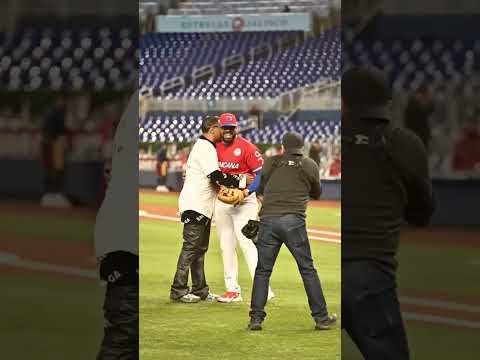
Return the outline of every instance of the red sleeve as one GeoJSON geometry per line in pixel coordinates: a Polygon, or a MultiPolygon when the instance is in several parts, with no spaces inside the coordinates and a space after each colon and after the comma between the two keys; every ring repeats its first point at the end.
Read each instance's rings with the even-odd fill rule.
{"type": "Polygon", "coordinates": [[[263,159],[260,152],[256,146],[252,144],[251,145],[247,154],[246,159],[247,164],[249,168],[252,172],[256,172],[262,169],[264,160],[263,159]]]}

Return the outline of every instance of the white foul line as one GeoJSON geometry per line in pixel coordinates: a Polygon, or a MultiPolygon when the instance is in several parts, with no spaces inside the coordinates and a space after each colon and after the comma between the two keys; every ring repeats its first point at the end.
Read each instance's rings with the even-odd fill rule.
{"type": "Polygon", "coordinates": [[[403,316],[405,320],[422,321],[432,323],[449,325],[461,327],[480,329],[480,321],[474,321],[462,320],[446,317],[433,315],[419,314],[420,313],[403,312],[403,316]]]}
{"type": "Polygon", "coordinates": [[[30,270],[51,272],[64,274],[77,276],[81,277],[88,278],[98,279],[98,275],[97,271],[62,265],[58,265],[22,259],[15,254],[14,253],[0,252],[0,265],[4,265],[16,267],[25,269],[30,270]]]}
{"type": "Polygon", "coordinates": [[[337,232],[326,231],[313,229],[308,229],[308,231],[312,233],[316,233],[326,235],[341,236],[341,233],[337,232]]]}
{"type": "Polygon", "coordinates": [[[341,241],[336,239],[326,238],[325,237],[309,236],[309,239],[318,240],[325,241],[323,242],[328,242],[332,243],[341,244],[341,241]]]}
{"type": "Polygon", "coordinates": [[[402,304],[408,304],[413,305],[424,306],[434,308],[446,309],[451,310],[461,311],[473,313],[480,313],[480,306],[471,305],[451,302],[435,300],[408,296],[400,296],[399,298],[402,304]]]}

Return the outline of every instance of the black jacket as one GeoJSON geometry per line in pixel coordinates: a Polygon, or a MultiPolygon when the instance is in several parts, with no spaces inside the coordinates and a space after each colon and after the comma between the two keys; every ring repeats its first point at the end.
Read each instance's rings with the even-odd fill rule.
{"type": "Polygon", "coordinates": [[[313,160],[300,154],[285,154],[267,159],[263,167],[261,183],[256,192],[260,195],[264,195],[264,199],[262,208],[260,212],[260,218],[271,216],[279,216],[289,214],[297,214],[304,217],[306,216],[306,209],[310,198],[317,199],[321,196],[321,186],[319,176],[319,168],[313,160]]]}
{"type": "Polygon", "coordinates": [[[421,226],[428,224],[434,208],[433,196],[426,151],[422,141],[412,131],[392,127],[387,120],[371,119],[358,119],[351,122],[342,123],[342,261],[365,259],[371,259],[377,262],[390,272],[394,273],[397,266],[395,258],[398,247],[400,228],[405,220],[411,224],[421,226]]]}

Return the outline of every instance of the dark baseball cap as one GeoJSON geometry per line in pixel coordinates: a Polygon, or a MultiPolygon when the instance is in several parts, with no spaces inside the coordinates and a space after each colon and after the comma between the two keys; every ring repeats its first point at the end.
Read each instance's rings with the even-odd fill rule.
{"type": "Polygon", "coordinates": [[[282,141],[282,145],[284,146],[285,150],[286,153],[295,154],[303,154],[303,151],[304,143],[302,135],[299,134],[295,132],[288,132],[283,136],[282,141]]]}
{"type": "Polygon", "coordinates": [[[386,105],[392,98],[392,92],[386,76],[382,71],[374,67],[353,67],[346,71],[345,72],[342,77],[341,88],[341,98],[346,105],[353,106],[379,106],[386,105]]]}

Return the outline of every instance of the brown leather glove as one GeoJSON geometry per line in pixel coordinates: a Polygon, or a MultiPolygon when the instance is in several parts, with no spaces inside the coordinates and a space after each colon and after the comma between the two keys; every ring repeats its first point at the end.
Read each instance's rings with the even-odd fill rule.
{"type": "Polygon", "coordinates": [[[236,205],[240,204],[244,199],[246,196],[245,192],[246,191],[235,188],[230,188],[223,186],[221,186],[219,191],[218,194],[218,199],[223,202],[227,204],[236,205]]]}

